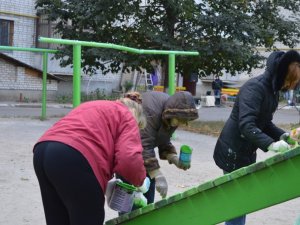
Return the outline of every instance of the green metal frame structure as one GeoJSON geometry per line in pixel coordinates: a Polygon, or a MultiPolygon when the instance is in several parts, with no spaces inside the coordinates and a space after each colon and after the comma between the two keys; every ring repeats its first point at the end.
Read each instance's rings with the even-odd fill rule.
{"type": "MultiPolygon", "coordinates": [[[[132,48],[120,45],[105,43],[90,42],[73,40],[59,39],[40,37],[39,41],[43,42],[68,45],[73,45],[73,107],[77,107],[80,103],[81,95],[81,56],[81,46],[95,47],[108,48],[125,51],[137,54],[157,54],[168,55],[169,59],[169,94],[175,94],[175,55],[186,55],[195,56],[200,54],[198,52],[180,51],[156,50],[147,50],[132,48]]],[[[46,95],[47,89],[46,85],[47,81],[48,57],[48,53],[55,53],[59,50],[50,49],[30,48],[17,47],[9,46],[0,46],[0,50],[7,51],[20,51],[39,52],[43,54],[43,68],[42,103],[42,107],[41,118],[42,120],[46,119],[46,95]]]]}
{"type": "Polygon", "coordinates": [[[175,55],[182,55],[195,56],[199,55],[199,52],[189,51],[183,51],[161,50],[150,50],[138,49],[115,44],[105,43],[91,42],[72,40],[63,39],[59,39],[40,37],[38,41],[42,42],[67,45],[73,45],[73,107],[79,106],[80,102],[80,96],[81,92],[80,90],[81,58],[81,46],[92,47],[109,48],[133,53],[138,54],[155,54],[168,55],[169,65],[169,87],[168,91],[170,95],[175,94],[175,55]]]}
{"type": "Polygon", "coordinates": [[[121,224],[132,225],[164,225],[168,224],[173,225],[208,225],[217,224],[227,220],[287,201],[300,196],[300,181],[299,177],[300,171],[300,147],[296,147],[288,152],[277,154],[265,160],[240,169],[211,181],[205,183],[191,189],[162,200],[155,203],[108,221],[104,224],[109,225],[121,224]]]}
{"type": "Polygon", "coordinates": [[[6,51],[20,51],[37,52],[42,53],[43,57],[43,73],[42,92],[42,105],[41,120],[47,119],[46,118],[46,108],[47,90],[47,79],[48,61],[48,53],[55,53],[58,51],[56,50],[49,49],[33,48],[14,47],[12,46],[0,46],[0,52],[1,50],[6,51]]]}

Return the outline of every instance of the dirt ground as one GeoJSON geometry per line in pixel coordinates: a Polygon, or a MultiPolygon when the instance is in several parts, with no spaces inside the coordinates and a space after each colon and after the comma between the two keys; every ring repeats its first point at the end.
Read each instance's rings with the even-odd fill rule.
{"type": "MultiPolygon", "coordinates": [[[[46,225],[43,210],[38,183],[34,173],[32,162],[32,148],[36,141],[44,131],[50,127],[57,119],[50,119],[45,121],[29,118],[0,118],[0,128],[1,126],[0,138],[0,225],[46,225]]],[[[176,132],[174,143],[177,148],[183,144],[188,144],[194,149],[192,157],[192,166],[190,170],[186,171],[179,170],[165,162],[161,162],[162,171],[167,178],[169,186],[168,196],[185,190],[222,175],[222,171],[215,166],[212,157],[213,149],[217,138],[196,134],[180,130],[176,132]]],[[[247,225],[293,225],[300,213],[300,198],[298,198],[251,214],[247,216],[247,225]]],[[[106,207],[106,221],[118,216],[116,212],[106,207]]],[[[272,155],[272,153],[264,153],[259,150],[259,160],[262,160],[272,155]]],[[[159,200],[158,193],[155,200],[159,200]]]]}

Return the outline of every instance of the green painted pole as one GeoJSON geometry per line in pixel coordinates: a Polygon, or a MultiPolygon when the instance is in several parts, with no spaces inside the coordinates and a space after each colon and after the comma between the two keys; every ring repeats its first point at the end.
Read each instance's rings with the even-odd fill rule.
{"type": "Polygon", "coordinates": [[[47,52],[43,52],[43,73],[42,90],[42,105],[41,120],[45,120],[46,118],[46,108],[47,90],[47,77],[48,59],[48,54],[47,52]]]}
{"type": "Polygon", "coordinates": [[[58,50],[50,49],[33,48],[25,48],[21,47],[9,46],[0,46],[0,50],[8,51],[6,50],[13,51],[24,51],[37,52],[41,52],[54,53],[58,52],[58,50]]]}
{"type": "Polygon", "coordinates": [[[81,99],[80,100],[81,96],[81,45],[77,44],[73,45],[73,106],[74,108],[80,105],[81,99]]]}
{"type": "Polygon", "coordinates": [[[175,54],[169,54],[169,63],[168,67],[169,72],[168,77],[169,75],[168,80],[168,91],[169,95],[173,95],[175,92],[175,54]]]}
{"type": "Polygon", "coordinates": [[[130,52],[138,54],[162,54],[166,55],[170,54],[187,55],[195,55],[193,56],[199,55],[199,52],[191,51],[182,51],[162,50],[150,50],[138,49],[125,46],[107,43],[90,42],[84,41],[69,40],[65,39],[60,39],[50,38],[40,37],[39,40],[41,42],[70,45],[79,45],[83,46],[94,47],[109,48],[123,51],[130,52]]]}
{"type": "MultiPolygon", "coordinates": [[[[129,52],[137,54],[160,54],[169,56],[169,89],[168,93],[172,96],[175,92],[175,55],[186,55],[195,56],[199,55],[199,52],[191,51],[183,51],[161,50],[150,50],[138,49],[125,46],[107,43],[90,42],[84,41],[71,40],[40,37],[38,41],[42,42],[58,44],[73,45],[73,55],[74,59],[73,60],[74,65],[73,72],[74,70],[73,91],[73,107],[74,107],[80,104],[80,92],[78,93],[76,92],[80,91],[80,81],[78,81],[80,76],[80,68],[75,69],[75,58],[80,58],[77,56],[75,57],[75,50],[74,46],[85,46],[92,47],[109,48],[129,52]],[[78,74],[75,74],[75,70],[76,72],[78,74]]],[[[79,63],[80,65],[81,57],[79,63]]],[[[79,55],[80,53],[76,53],[79,55]]]]}

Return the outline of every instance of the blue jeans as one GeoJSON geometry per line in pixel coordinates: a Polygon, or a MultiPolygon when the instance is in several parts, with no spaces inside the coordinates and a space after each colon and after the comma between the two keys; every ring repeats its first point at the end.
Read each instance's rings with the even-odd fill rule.
{"type": "Polygon", "coordinates": [[[246,215],[243,215],[243,216],[235,218],[231,220],[225,222],[225,225],[245,225],[246,219],[246,215]]]}
{"type": "Polygon", "coordinates": [[[214,90],[215,101],[215,105],[220,105],[220,104],[221,100],[220,102],[221,98],[221,90],[217,89],[214,90]]]}
{"type": "Polygon", "coordinates": [[[147,173],[147,176],[150,180],[150,186],[148,192],[147,191],[144,195],[146,198],[148,202],[148,204],[150,204],[154,202],[155,194],[155,179],[151,179],[149,175],[147,173]]]}
{"type": "MultiPolygon", "coordinates": [[[[244,215],[239,217],[238,217],[225,222],[225,225],[245,225],[246,223],[246,215],[244,215]]],[[[223,170],[223,173],[225,174],[229,173],[223,170]]]]}

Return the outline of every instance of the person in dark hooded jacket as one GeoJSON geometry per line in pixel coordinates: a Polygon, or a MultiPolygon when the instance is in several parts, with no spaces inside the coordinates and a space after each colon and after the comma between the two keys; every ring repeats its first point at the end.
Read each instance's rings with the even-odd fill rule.
{"type": "MultiPolygon", "coordinates": [[[[217,141],[213,155],[216,165],[222,169],[225,174],[256,162],[256,150],[260,149],[265,152],[269,151],[280,152],[290,149],[290,144],[294,144],[288,137],[288,133],[276,126],[272,123],[273,115],[278,106],[279,96],[279,91],[293,90],[300,81],[300,56],[298,52],[291,50],[287,52],[279,51],[272,52],[267,60],[266,69],[264,73],[247,81],[241,88],[237,97],[231,113],[217,141]]],[[[245,224],[245,216],[241,216],[225,223],[227,225],[237,225],[245,224]]]]}
{"type": "Polygon", "coordinates": [[[143,108],[147,121],[146,127],[140,131],[142,140],[144,164],[147,172],[147,176],[150,177],[151,182],[149,190],[145,195],[149,204],[154,202],[155,188],[160,194],[164,198],[167,194],[168,187],[166,179],[160,170],[159,163],[154,150],[157,146],[160,159],[165,160],[179,168],[185,170],[189,168],[187,165],[181,164],[177,155],[176,149],[170,140],[172,135],[179,125],[198,118],[198,111],[196,108],[192,95],[188,92],[184,91],[178,92],[171,96],[162,92],[150,91],[142,94],[140,101],[136,92],[124,94],[128,97],[138,102],[142,103],[143,108]]]}

